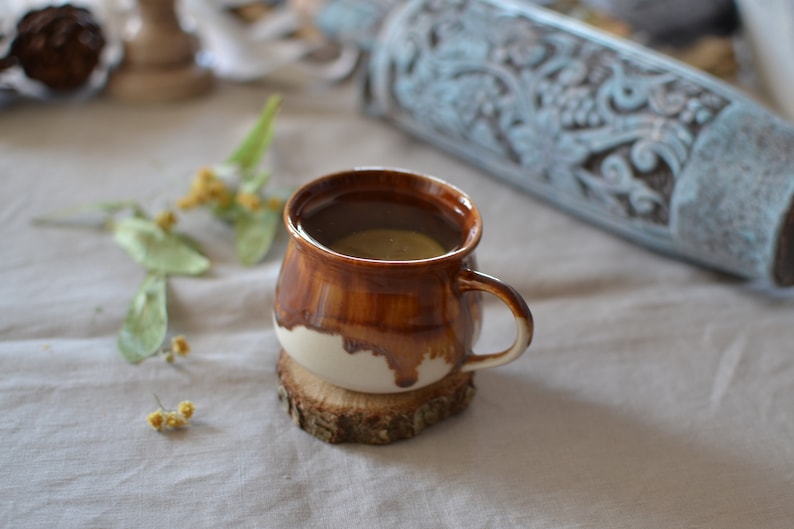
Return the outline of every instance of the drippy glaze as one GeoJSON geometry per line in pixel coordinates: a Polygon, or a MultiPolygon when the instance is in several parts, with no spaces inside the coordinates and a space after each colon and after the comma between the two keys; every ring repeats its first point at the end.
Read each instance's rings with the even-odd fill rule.
{"type": "MultiPolygon", "coordinates": [[[[394,375],[395,387],[410,388],[418,381],[420,365],[427,359],[442,358],[451,370],[458,369],[471,350],[473,340],[480,326],[480,294],[473,292],[464,294],[457,288],[456,277],[460,270],[475,266],[473,252],[481,233],[479,215],[467,197],[451,186],[432,178],[386,169],[367,169],[341,173],[316,181],[295,194],[285,209],[285,221],[291,237],[285,255],[277,287],[274,314],[277,326],[289,330],[301,327],[317,332],[342,337],[344,350],[351,355],[370,354],[383,358],[394,375]],[[334,252],[326,246],[336,236],[350,232],[350,227],[364,221],[348,214],[325,214],[321,209],[349,205],[341,195],[371,193],[380,201],[393,199],[402,215],[389,214],[384,221],[390,229],[415,228],[407,216],[412,208],[433,214],[419,228],[438,240],[450,240],[443,230],[453,229],[454,238],[443,255],[410,261],[390,261],[351,257],[334,252]],[[321,218],[315,229],[306,219],[321,218]]],[[[352,204],[360,208],[358,197],[352,204]]]]}

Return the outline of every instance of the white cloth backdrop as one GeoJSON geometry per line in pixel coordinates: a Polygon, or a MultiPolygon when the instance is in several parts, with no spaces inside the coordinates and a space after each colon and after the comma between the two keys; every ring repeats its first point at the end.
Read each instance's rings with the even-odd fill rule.
{"type": "MultiPolygon", "coordinates": [[[[82,230],[32,227],[32,217],[98,200],[136,199],[155,211],[183,193],[197,167],[223,159],[247,130],[272,89],[254,86],[224,86],[208,98],[168,106],[128,107],[101,97],[84,103],[18,105],[0,112],[0,230],[0,527],[403,528],[789,529],[794,526],[794,297],[662,257],[575,220],[477,170],[360,113],[353,85],[286,96],[278,121],[272,161],[277,186],[293,187],[325,173],[359,165],[400,166],[445,178],[468,192],[481,209],[486,230],[478,252],[480,268],[511,283],[525,296],[534,313],[538,332],[529,352],[513,364],[475,375],[478,392],[467,411],[429,429],[414,439],[387,446],[327,445],[296,428],[277,401],[275,364],[279,348],[271,326],[270,309],[284,245],[283,230],[272,253],[256,268],[236,264],[229,230],[199,212],[183,216],[182,227],[198,237],[215,264],[206,278],[173,278],[169,287],[170,330],[188,335],[194,352],[171,366],[156,358],[137,366],[126,364],[115,349],[115,335],[144,272],[105,235],[82,230]],[[145,422],[146,413],[155,410],[154,392],[168,405],[189,398],[198,406],[191,429],[170,435],[157,434],[145,422]]],[[[498,302],[489,299],[480,353],[508,344],[513,332],[512,320],[498,302]]]]}

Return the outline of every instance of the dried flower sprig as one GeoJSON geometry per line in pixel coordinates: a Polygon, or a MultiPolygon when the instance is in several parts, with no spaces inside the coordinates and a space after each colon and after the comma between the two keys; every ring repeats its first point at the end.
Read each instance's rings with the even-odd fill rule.
{"type": "Polygon", "coordinates": [[[181,401],[178,405],[176,409],[166,409],[160,401],[160,399],[155,395],[159,408],[155,411],[147,415],[147,422],[155,431],[165,432],[188,427],[195,410],[195,405],[190,401],[181,401]]]}
{"type": "Polygon", "coordinates": [[[118,349],[124,358],[133,363],[137,363],[161,351],[161,347],[167,334],[168,321],[166,297],[167,276],[172,275],[198,276],[210,269],[210,262],[198,249],[198,244],[186,234],[175,230],[177,218],[173,212],[164,211],[152,219],[138,203],[127,201],[119,201],[94,204],[47,217],[35,219],[36,224],[73,224],[77,215],[91,211],[102,213],[102,218],[93,226],[112,233],[115,241],[128,255],[145,269],[147,274],[130,303],[123,323],[117,338],[118,349]]]}
{"type": "Polygon", "coordinates": [[[167,363],[173,363],[178,355],[179,356],[183,357],[188,355],[191,350],[191,346],[183,335],[179,335],[172,338],[169,346],[164,347],[159,351],[167,363]]]}
{"type": "MultiPolygon", "coordinates": [[[[167,277],[172,274],[198,276],[210,269],[210,261],[200,252],[198,244],[186,234],[174,230],[178,220],[175,212],[167,209],[152,217],[135,201],[118,201],[92,204],[34,220],[34,224],[83,225],[76,216],[89,212],[102,213],[101,221],[92,226],[112,233],[117,244],[147,271],[147,275],[131,301],[117,341],[119,351],[126,360],[135,364],[161,351],[166,361],[173,361],[180,350],[186,354],[190,349],[179,349],[172,343],[170,348],[162,346],[168,330],[166,294],[167,277]]],[[[237,255],[243,264],[252,265],[260,261],[271,247],[284,203],[283,197],[264,194],[263,189],[270,177],[269,171],[259,169],[259,165],[272,140],[275,115],[280,105],[280,97],[274,95],[267,102],[256,124],[231,156],[223,164],[200,170],[193,181],[189,194],[178,201],[178,207],[184,210],[202,206],[208,207],[216,217],[234,225],[237,255]]]]}
{"type": "Polygon", "coordinates": [[[259,165],[273,138],[275,116],[281,101],[280,96],[272,96],[267,102],[257,122],[242,143],[226,161],[215,166],[201,168],[194,177],[188,193],[177,201],[177,206],[184,211],[203,207],[209,209],[215,217],[233,225],[235,230],[236,253],[240,262],[249,266],[258,263],[271,247],[284,203],[284,198],[274,194],[265,194],[263,189],[270,179],[270,171],[260,169],[259,165]]]}

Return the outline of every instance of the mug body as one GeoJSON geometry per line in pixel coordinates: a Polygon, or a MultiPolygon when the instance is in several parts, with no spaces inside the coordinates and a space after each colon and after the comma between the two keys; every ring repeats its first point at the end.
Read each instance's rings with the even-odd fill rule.
{"type": "Polygon", "coordinates": [[[481,217],[464,193],[435,178],[396,169],[364,168],[329,175],[301,187],[286,204],[284,216],[290,238],[277,285],[274,307],[274,325],[283,350],[304,367],[327,382],[349,389],[369,393],[392,393],[416,389],[434,383],[459,368],[470,353],[481,323],[480,292],[461,292],[454,279],[462,268],[475,268],[473,251],[481,236],[481,217]],[[439,243],[436,253],[419,257],[363,256],[339,250],[336,242],[370,229],[420,233],[439,243]]]}

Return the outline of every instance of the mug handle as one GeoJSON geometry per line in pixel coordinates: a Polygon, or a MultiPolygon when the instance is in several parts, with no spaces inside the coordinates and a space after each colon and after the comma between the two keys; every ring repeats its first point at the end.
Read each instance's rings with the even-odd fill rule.
{"type": "Polygon", "coordinates": [[[515,289],[495,277],[471,269],[463,268],[456,277],[456,285],[461,292],[472,291],[483,291],[493,294],[506,304],[514,316],[516,324],[516,338],[513,344],[503,352],[488,354],[470,354],[461,367],[461,372],[466,372],[503,365],[516,359],[527,349],[532,340],[534,329],[533,317],[525,301],[515,289]]]}

